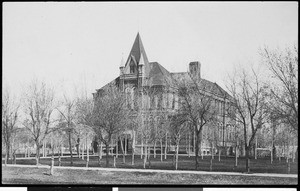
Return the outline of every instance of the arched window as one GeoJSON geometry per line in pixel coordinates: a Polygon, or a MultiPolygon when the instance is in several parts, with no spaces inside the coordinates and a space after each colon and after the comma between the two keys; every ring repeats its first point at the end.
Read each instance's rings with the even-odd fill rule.
{"type": "Polygon", "coordinates": [[[127,107],[130,108],[131,106],[131,89],[130,88],[126,88],[125,91],[126,99],[127,107]]]}
{"type": "Polygon", "coordinates": [[[135,96],[134,98],[135,94],[134,96],[135,90],[134,86],[131,90],[130,95],[131,93],[131,108],[134,109],[135,105],[137,108],[137,105],[135,101],[135,96]]]}
{"type": "Polygon", "coordinates": [[[132,61],[130,64],[130,73],[135,73],[135,65],[132,61]]]}

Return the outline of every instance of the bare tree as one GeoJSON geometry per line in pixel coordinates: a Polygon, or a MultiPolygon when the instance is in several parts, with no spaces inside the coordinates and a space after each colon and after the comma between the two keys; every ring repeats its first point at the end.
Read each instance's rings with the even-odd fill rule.
{"type": "Polygon", "coordinates": [[[263,63],[267,66],[272,75],[271,76],[269,85],[270,89],[271,98],[273,102],[272,105],[272,117],[284,123],[289,125],[292,129],[298,133],[298,46],[294,45],[294,47],[288,48],[284,50],[276,49],[278,50],[271,50],[267,46],[260,50],[260,54],[262,58],[263,63]]]}
{"type": "Polygon", "coordinates": [[[109,146],[112,140],[112,136],[119,134],[124,131],[127,121],[128,114],[128,110],[126,109],[126,105],[125,98],[122,92],[120,92],[115,86],[111,86],[102,91],[99,97],[94,100],[95,102],[91,119],[91,125],[95,133],[99,138],[105,145],[106,149],[106,166],[109,166],[109,146]]]}
{"type": "Polygon", "coordinates": [[[169,124],[170,126],[168,119],[168,117],[167,113],[162,113],[157,122],[156,138],[159,140],[160,144],[160,157],[162,162],[163,160],[163,140],[166,136],[166,133],[168,132],[169,124]]]}
{"type": "MultiPolygon", "coordinates": [[[[80,141],[82,138],[86,138],[86,134],[90,135],[90,136],[94,135],[94,138],[96,138],[97,143],[100,143],[99,139],[93,132],[92,121],[91,122],[93,111],[93,104],[94,106],[93,100],[88,98],[85,96],[81,96],[77,98],[76,103],[76,115],[77,121],[76,119],[79,128],[76,128],[76,132],[79,137],[81,137],[80,141]]],[[[102,152],[100,148],[100,144],[98,146],[98,162],[100,166],[100,161],[102,157],[102,152]]]]}
{"type": "Polygon", "coordinates": [[[175,162],[175,168],[177,171],[178,167],[178,162],[179,146],[181,139],[182,141],[183,136],[189,129],[189,127],[186,121],[185,115],[180,114],[176,114],[172,116],[171,115],[170,120],[171,122],[169,127],[169,131],[172,139],[175,144],[175,155],[176,153],[175,162]]]}
{"type": "Polygon", "coordinates": [[[76,101],[75,99],[73,100],[69,98],[67,98],[64,94],[64,99],[62,107],[56,109],[58,110],[60,114],[61,120],[60,119],[62,130],[63,130],[68,133],[69,147],[69,148],[71,159],[72,160],[70,162],[72,167],[73,163],[73,155],[72,148],[73,150],[72,143],[72,134],[74,133],[76,126],[76,101]]]}
{"type": "Polygon", "coordinates": [[[195,134],[196,142],[195,147],[196,145],[195,154],[195,165],[196,171],[198,168],[198,162],[199,148],[201,148],[201,134],[204,126],[210,122],[215,120],[217,115],[217,111],[215,105],[213,104],[214,98],[212,93],[210,93],[210,87],[205,83],[203,79],[198,79],[194,78],[190,75],[192,81],[186,81],[182,80],[181,82],[177,82],[176,86],[177,86],[179,98],[179,105],[178,111],[186,120],[192,127],[195,134]]]}
{"type": "Polygon", "coordinates": [[[230,108],[228,114],[231,119],[236,121],[237,125],[241,125],[243,130],[244,145],[246,153],[246,172],[250,172],[250,151],[252,147],[253,141],[255,137],[258,130],[261,129],[268,120],[268,114],[266,98],[266,87],[264,83],[260,80],[257,73],[252,68],[251,74],[247,73],[245,69],[242,69],[242,71],[234,74],[230,78],[230,82],[227,86],[233,98],[231,105],[232,108],[230,108]]]}
{"type": "Polygon", "coordinates": [[[55,107],[54,104],[54,93],[53,89],[47,87],[45,83],[41,82],[41,83],[36,80],[30,84],[28,88],[24,93],[24,111],[26,119],[23,124],[29,131],[36,145],[36,164],[39,165],[40,150],[41,146],[47,135],[55,129],[55,127],[51,125],[55,122],[52,118],[52,114],[55,107]]]}
{"type": "Polygon", "coordinates": [[[13,154],[9,151],[12,149],[12,142],[15,136],[16,136],[17,130],[18,129],[17,124],[19,116],[19,105],[15,103],[13,98],[12,100],[10,92],[8,89],[5,89],[4,92],[2,99],[2,133],[3,143],[5,143],[5,150],[6,148],[5,157],[5,164],[7,164],[8,159],[11,158],[11,154],[13,154]]]}

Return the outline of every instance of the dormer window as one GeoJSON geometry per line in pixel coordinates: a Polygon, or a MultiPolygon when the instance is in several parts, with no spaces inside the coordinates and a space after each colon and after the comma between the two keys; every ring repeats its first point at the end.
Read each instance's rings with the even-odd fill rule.
{"type": "Polygon", "coordinates": [[[130,66],[130,73],[135,73],[135,67],[134,63],[131,63],[130,66]]]}

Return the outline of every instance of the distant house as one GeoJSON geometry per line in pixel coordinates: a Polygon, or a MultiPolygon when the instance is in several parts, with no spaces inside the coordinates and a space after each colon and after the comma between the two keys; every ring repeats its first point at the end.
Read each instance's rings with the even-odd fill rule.
{"type": "MultiPolygon", "coordinates": [[[[116,86],[126,93],[129,99],[134,99],[134,91],[144,91],[141,89],[154,90],[155,88],[155,93],[151,94],[145,94],[143,99],[144,105],[146,111],[153,111],[160,112],[167,116],[170,114],[175,113],[179,106],[177,91],[174,85],[177,81],[183,80],[187,82],[192,82],[192,78],[200,79],[199,84],[200,87],[206,87],[206,92],[214,96],[214,101],[219,110],[217,125],[215,127],[207,126],[203,131],[202,153],[211,155],[211,144],[208,140],[212,135],[212,128],[216,133],[212,136],[215,136],[217,141],[214,141],[213,146],[215,148],[213,152],[217,154],[217,151],[222,150],[224,155],[226,149],[226,154],[232,153],[235,142],[235,131],[234,126],[230,120],[225,115],[225,111],[228,106],[231,96],[217,84],[201,78],[201,63],[197,61],[191,62],[189,64],[189,72],[174,73],[170,72],[157,62],[149,62],[140,36],[138,32],[125,64],[120,66],[120,75],[112,81],[92,94],[95,100],[101,97],[101,92],[111,85],[116,86]]],[[[192,131],[191,134],[185,136],[180,148],[185,151],[189,148],[194,152],[194,136],[192,131]]],[[[126,151],[130,150],[130,146],[132,143],[133,132],[128,131],[127,141],[125,141],[126,145],[126,151]]],[[[140,138],[135,138],[135,146],[138,152],[142,144],[140,138]]],[[[168,150],[172,150],[172,147],[169,142],[168,150]]],[[[131,107],[135,107],[132,104],[131,107]]]]}

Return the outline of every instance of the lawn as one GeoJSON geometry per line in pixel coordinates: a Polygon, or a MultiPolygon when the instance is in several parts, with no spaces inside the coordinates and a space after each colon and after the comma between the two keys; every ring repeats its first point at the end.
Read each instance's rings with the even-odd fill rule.
{"type": "MultiPolygon", "coordinates": [[[[256,160],[251,158],[250,166],[253,173],[279,173],[284,174],[288,173],[286,160],[282,159],[280,162],[277,158],[271,165],[269,158],[260,158],[256,160]]],[[[234,167],[235,161],[235,157],[228,157],[222,156],[220,161],[218,161],[218,157],[213,158],[213,166],[212,171],[231,172],[245,172],[245,159],[241,158],[239,159],[237,167],[234,167]]],[[[157,155],[155,159],[151,154],[151,169],[159,169],[172,170],[174,169],[173,162],[173,155],[168,155],[166,160],[160,161],[160,155],[157,155]]],[[[143,161],[139,155],[135,155],[135,163],[133,166],[131,163],[131,155],[126,155],[126,161],[127,162],[123,163],[123,159],[120,155],[116,160],[116,168],[132,168],[143,169],[143,161]]],[[[178,170],[195,170],[195,157],[181,156],[179,158],[178,170]]],[[[203,171],[210,171],[210,157],[206,155],[202,161],[201,156],[198,162],[200,162],[198,170],[203,171]]],[[[98,156],[90,156],[89,167],[106,167],[105,157],[104,155],[99,166],[98,162],[98,156]]],[[[77,157],[73,157],[73,166],[82,167],[86,167],[86,161],[77,157]]],[[[298,163],[296,159],[295,162],[290,162],[290,174],[298,174],[298,163]]],[[[24,164],[35,165],[35,159],[20,159],[16,160],[17,164],[24,164]]],[[[70,166],[70,157],[61,159],[61,166],[70,166]]],[[[51,165],[51,158],[41,158],[39,163],[46,165],[51,165]]],[[[110,163],[109,167],[113,167],[113,157],[111,156],[109,157],[110,163]]],[[[55,158],[55,166],[59,165],[58,158],[55,158]]],[[[146,169],[150,168],[149,167],[147,162],[146,169]]]]}
{"type": "Polygon", "coordinates": [[[280,184],[278,185],[291,184],[295,185],[299,182],[297,178],[262,177],[237,175],[214,175],[192,174],[165,173],[157,172],[121,172],[98,170],[87,170],[65,169],[55,169],[55,174],[51,176],[48,168],[37,168],[21,167],[3,166],[2,171],[2,183],[5,184],[74,184],[107,184],[111,185],[134,184],[146,184],[150,185],[153,184],[157,185],[170,184],[176,185],[185,184],[189,185],[194,184],[270,184],[280,184]]]}

